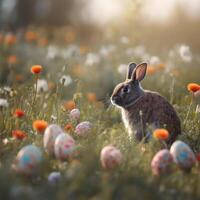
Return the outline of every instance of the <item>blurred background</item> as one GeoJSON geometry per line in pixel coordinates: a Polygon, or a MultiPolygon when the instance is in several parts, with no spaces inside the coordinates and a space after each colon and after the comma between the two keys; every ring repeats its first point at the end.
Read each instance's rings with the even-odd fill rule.
{"type": "Polygon", "coordinates": [[[155,0],[147,1],[149,0],[84,0],[39,0],[0,0],[0,26],[1,30],[11,31],[15,31],[20,28],[21,29],[31,26],[39,26],[47,28],[51,30],[61,26],[73,27],[77,31],[82,34],[83,39],[92,37],[93,34],[100,39],[103,35],[100,33],[108,34],[112,30],[115,34],[132,35],[138,43],[147,45],[161,47],[163,44],[169,48],[175,44],[180,43],[186,43],[191,46],[194,50],[198,51],[200,47],[200,41],[197,36],[200,35],[200,0],[167,0],[163,1],[155,0]]]}

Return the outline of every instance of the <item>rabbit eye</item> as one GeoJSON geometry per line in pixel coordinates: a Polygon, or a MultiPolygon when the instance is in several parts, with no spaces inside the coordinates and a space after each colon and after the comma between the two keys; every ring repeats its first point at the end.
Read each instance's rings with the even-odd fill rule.
{"type": "Polygon", "coordinates": [[[123,91],[124,93],[128,93],[129,92],[129,88],[130,87],[127,86],[123,87],[123,91]]]}

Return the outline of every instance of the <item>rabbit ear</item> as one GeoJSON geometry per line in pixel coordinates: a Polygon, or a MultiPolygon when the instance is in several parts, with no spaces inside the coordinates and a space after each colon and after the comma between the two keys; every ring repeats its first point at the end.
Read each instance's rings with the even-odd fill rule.
{"type": "Polygon", "coordinates": [[[131,77],[133,81],[136,80],[140,82],[142,80],[143,80],[146,74],[147,67],[147,63],[142,63],[138,65],[137,66],[133,72],[132,75],[132,77],[131,77]]]}
{"type": "Polygon", "coordinates": [[[127,79],[131,79],[132,74],[137,65],[134,63],[130,63],[128,67],[126,78],[127,79]]]}

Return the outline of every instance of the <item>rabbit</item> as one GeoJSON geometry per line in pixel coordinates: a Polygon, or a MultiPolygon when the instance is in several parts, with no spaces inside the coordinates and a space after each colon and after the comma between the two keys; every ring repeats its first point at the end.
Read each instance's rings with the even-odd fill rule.
{"type": "Polygon", "coordinates": [[[140,83],[144,78],[146,74],[147,68],[147,63],[142,63],[138,65],[134,63],[129,63],[128,69],[125,82],[118,84],[115,88],[111,97],[111,103],[117,107],[121,108],[122,119],[124,123],[125,127],[128,131],[130,137],[134,136],[139,142],[144,139],[149,140],[152,135],[147,133],[148,127],[153,127],[153,129],[160,128],[166,128],[169,133],[169,137],[167,141],[168,144],[172,144],[176,139],[176,138],[181,132],[181,123],[179,118],[176,112],[170,103],[162,96],[159,93],[147,90],[145,90],[141,87],[140,83]]]}

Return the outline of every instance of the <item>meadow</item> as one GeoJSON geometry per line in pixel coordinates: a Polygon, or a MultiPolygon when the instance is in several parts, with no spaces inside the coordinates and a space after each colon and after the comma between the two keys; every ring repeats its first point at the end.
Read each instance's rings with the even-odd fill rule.
{"type": "Polygon", "coordinates": [[[91,38],[91,41],[83,42],[75,31],[70,29],[50,35],[43,30],[30,29],[23,31],[19,31],[15,34],[4,32],[0,34],[0,136],[0,193],[1,199],[103,199],[180,199],[200,199],[200,169],[199,165],[200,137],[200,95],[187,89],[189,83],[199,83],[200,65],[200,54],[185,44],[178,44],[171,48],[162,48],[162,50],[140,44],[127,35],[112,36],[111,32],[102,39],[91,38]],[[148,143],[138,142],[129,138],[121,119],[120,110],[113,106],[109,100],[112,92],[117,83],[124,81],[126,74],[127,64],[133,61],[137,63],[148,62],[147,76],[141,85],[146,89],[156,91],[165,96],[174,107],[181,119],[182,133],[178,138],[189,145],[197,157],[197,162],[190,172],[186,173],[174,165],[172,172],[161,176],[152,175],[151,164],[152,157],[162,148],[160,142],[154,138],[148,143]],[[65,161],[61,161],[45,152],[43,145],[43,131],[37,130],[46,125],[58,124],[62,129],[73,137],[77,146],[77,153],[65,161]],[[43,154],[41,169],[32,176],[27,176],[15,171],[13,166],[18,153],[25,145],[33,144],[40,148],[43,154]],[[107,170],[102,167],[100,159],[100,153],[103,147],[111,143],[121,151],[123,159],[120,165],[112,170],[107,170]],[[86,137],[82,137],[74,132],[77,124],[84,121],[89,121],[92,127],[91,131],[86,137]],[[60,178],[54,185],[48,180],[48,176],[52,171],[60,172],[60,178]],[[69,114],[74,107],[80,110],[80,118],[76,120],[71,118],[69,114]],[[34,65],[41,65],[41,73],[35,73],[31,70],[34,65]],[[38,125],[36,120],[44,120],[38,125]]]}

